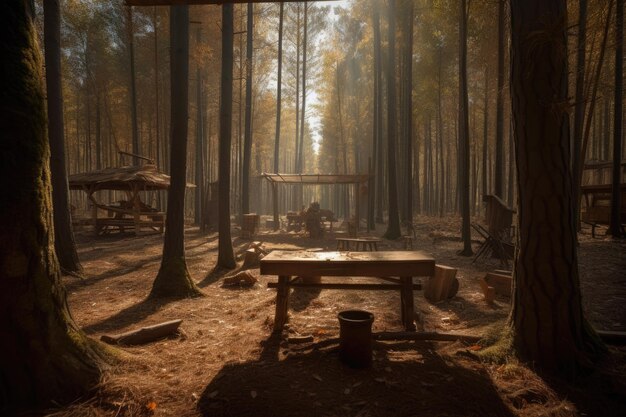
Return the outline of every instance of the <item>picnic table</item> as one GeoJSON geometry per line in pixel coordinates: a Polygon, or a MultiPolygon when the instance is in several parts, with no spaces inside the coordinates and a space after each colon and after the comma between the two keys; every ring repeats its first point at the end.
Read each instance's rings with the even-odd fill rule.
{"type": "Polygon", "coordinates": [[[268,287],[277,289],[274,331],[281,331],[288,318],[289,291],[291,287],[309,287],[348,290],[400,290],[401,310],[401,318],[406,331],[415,330],[413,290],[421,290],[421,284],[413,284],[413,277],[433,276],[435,268],[434,258],[418,251],[358,252],[318,252],[296,251],[273,251],[260,261],[260,273],[264,275],[278,275],[278,282],[268,283],[268,287]],[[319,282],[297,282],[295,277],[304,274],[308,276],[331,277],[370,277],[386,281],[386,283],[366,283],[322,282],[321,277],[319,282]]]}
{"type": "Polygon", "coordinates": [[[378,251],[378,243],[381,242],[381,239],[375,238],[367,238],[336,238],[337,244],[337,250],[351,250],[352,245],[354,242],[354,250],[357,251],[361,250],[366,251],[378,251]]]}

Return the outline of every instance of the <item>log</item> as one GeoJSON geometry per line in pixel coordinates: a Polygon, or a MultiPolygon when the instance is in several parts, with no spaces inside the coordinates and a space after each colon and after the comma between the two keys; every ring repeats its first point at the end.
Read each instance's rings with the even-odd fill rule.
{"type": "Polygon", "coordinates": [[[435,275],[429,278],[425,286],[424,295],[426,299],[433,303],[454,297],[458,291],[459,287],[459,283],[456,277],[457,270],[458,269],[442,265],[435,265],[435,275]]]}
{"type": "Polygon", "coordinates": [[[107,335],[102,335],[100,340],[106,343],[116,345],[135,345],[148,343],[165,337],[177,332],[182,320],[178,319],[161,323],[120,334],[111,336],[107,335]]]}
{"type": "Polygon", "coordinates": [[[614,331],[608,331],[596,330],[596,332],[606,344],[623,346],[626,345],[626,332],[614,331]]]}
{"type": "Polygon", "coordinates": [[[252,286],[259,280],[253,275],[248,271],[242,271],[232,276],[225,277],[222,282],[222,286],[225,287],[233,286],[248,287],[252,286]]]}
{"type": "Polygon", "coordinates": [[[495,294],[507,297],[511,297],[512,285],[512,277],[508,275],[493,273],[487,273],[483,279],[487,285],[494,288],[495,294]]]}

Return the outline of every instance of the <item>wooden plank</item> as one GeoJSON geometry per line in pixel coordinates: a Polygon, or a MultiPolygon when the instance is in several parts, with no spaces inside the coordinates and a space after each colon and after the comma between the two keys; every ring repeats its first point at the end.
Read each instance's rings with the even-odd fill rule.
{"type": "Polygon", "coordinates": [[[618,345],[622,346],[626,345],[626,332],[613,331],[609,331],[597,330],[596,332],[602,339],[605,343],[614,345],[618,345]]]}
{"type": "MultiPolygon", "coordinates": [[[[218,5],[231,3],[235,4],[248,3],[280,3],[279,1],[271,0],[126,0],[126,4],[130,6],[162,6],[185,5],[218,5]]],[[[296,2],[296,0],[284,0],[285,3],[292,2],[296,2]]],[[[317,1],[332,1],[330,0],[314,0],[317,1]]],[[[303,0],[306,1],[314,1],[312,0],[303,0]]]]}
{"type": "Polygon", "coordinates": [[[407,276],[429,276],[434,275],[435,263],[433,258],[420,252],[391,251],[387,252],[312,252],[297,251],[293,252],[283,251],[274,251],[261,260],[260,271],[262,275],[301,275],[306,271],[306,275],[321,276],[407,276]]]}
{"type": "MultiPolygon", "coordinates": [[[[377,284],[355,283],[351,284],[347,283],[319,283],[297,282],[289,283],[289,287],[315,288],[334,289],[359,290],[401,290],[403,286],[396,284],[377,284]]],[[[280,283],[269,282],[267,286],[270,288],[280,288],[280,283]]],[[[410,288],[413,290],[421,290],[422,288],[421,284],[411,284],[410,288]]]]}
{"type": "Polygon", "coordinates": [[[178,319],[149,326],[140,328],[140,329],[112,336],[102,335],[100,339],[104,342],[109,344],[130,345],[144,344],[156,340],[163,338],[177,331],[183,320],[178,319]]]}

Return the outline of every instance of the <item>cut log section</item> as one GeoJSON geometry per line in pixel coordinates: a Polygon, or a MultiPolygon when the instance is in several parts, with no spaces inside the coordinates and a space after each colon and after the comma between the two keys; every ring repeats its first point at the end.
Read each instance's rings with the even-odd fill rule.
{"type": "Polygon", "coordinates": [[[149,326],[140,328],[140,329],[112,336],[106,335],[101,336],[100,340],[106,343],[116,345],[136,345],[148,343],[168,336],[177,332],[182,320],[178,319],[149,326]]]}
{"type": "Polygon", "coordinates": [[[511,297],[512,285],[512,277],[513,276],[495,273],[487,273],[480,283],[482,289],[485,296],[485,300],[490,304],[494,301],[496,295],[507,297],[511,297]]]}
{"type": "Polygon", "coordinates": [[[442,265],[435,265],[435,275],[429,278],[425,286],[424,295],[426,299],[433,303],[454,297],[458,291],[459,287],[459,282],[456,276],[457,270],[458,269],[442,265]]]}

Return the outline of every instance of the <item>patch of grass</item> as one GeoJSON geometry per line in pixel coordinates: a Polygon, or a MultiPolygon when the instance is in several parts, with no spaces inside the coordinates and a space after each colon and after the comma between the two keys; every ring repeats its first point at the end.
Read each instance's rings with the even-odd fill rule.
{"type": "Polygon", "coordinates": [[[513,329],[504,323],[504,325],[494,326],[487,331],[484,338],[480,343],[484,348],[475,354],[482,360],[488,362],[502,364],[513,363],[515,357],[513,347],[513,329]]]}

